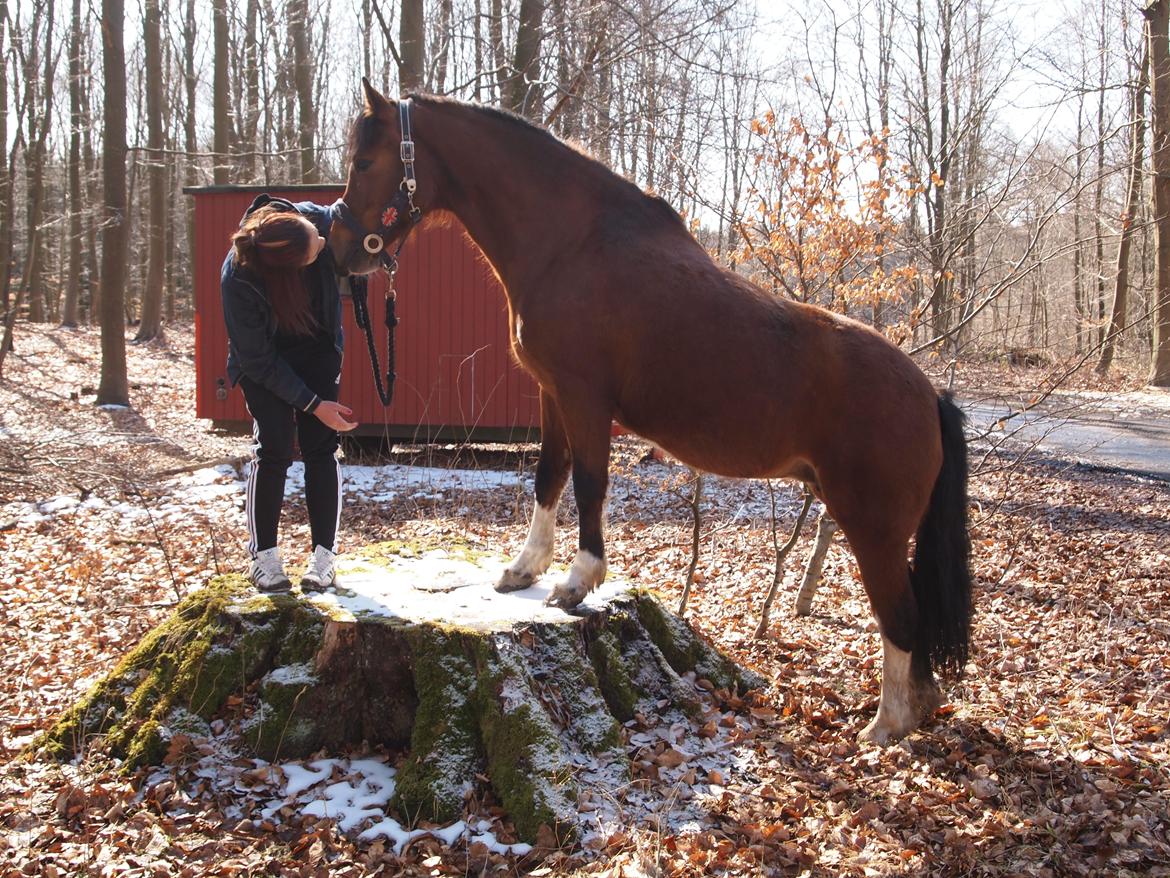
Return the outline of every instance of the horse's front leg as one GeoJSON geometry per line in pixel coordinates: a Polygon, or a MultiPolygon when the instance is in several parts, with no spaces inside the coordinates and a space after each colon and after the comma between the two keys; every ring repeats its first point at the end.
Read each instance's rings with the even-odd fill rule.
{"type": "Polygon", "coordinates": [[[606,571],[604,543],[604,507],[608,481],[611,419],[608,410],[600,406],[582,406],[573,408],[562,404],[566,419],[569,443],[572,450],[572,464],[574,491],[579,515],[579,547],[566,580],[558,584],[545,603],[570,610],[580,604],[587,594],[603,581],[606,571]]]}
{"type": "Polygon", "coordinates": [[[526,542],[521,552],[503,573],[495,588],[499,592],[511,592],[529,587],[547,570],[554,557],[556,511],[568,476],[571,459],[565,429],[554,400],[543,389],[540,394],[541,410],[541,447],[535,477],[535,501],[532,520],[526,542]]]}

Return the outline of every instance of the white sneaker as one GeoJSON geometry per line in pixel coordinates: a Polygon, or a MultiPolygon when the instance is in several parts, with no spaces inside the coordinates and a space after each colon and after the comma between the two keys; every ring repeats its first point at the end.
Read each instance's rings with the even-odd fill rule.
{"type": "Polygon", "coordinates": [[[320,591],[336,584],[335,554],[322,546],[317,545],[300,583],[302,590],[309,591],[320,591]]]}
{"type": "Polygon", "coordinates": [[[273,547],[259,552],[252,561],[250,579],[260,592],[282,592],[291,589],[291,582],[285,574],[277,548],[273,547]]]}

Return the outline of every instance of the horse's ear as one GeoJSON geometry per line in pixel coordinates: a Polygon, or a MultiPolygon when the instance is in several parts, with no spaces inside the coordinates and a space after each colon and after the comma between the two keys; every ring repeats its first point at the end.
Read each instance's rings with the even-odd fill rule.
{"type": "Polygon", "coordinates": [[[368,112],[372,114],[376,114],[381,109],[387,106],[388,102],[371,84],[364,75],[361,80],[363,88],[365,100],[365,106],[368,112]]]}

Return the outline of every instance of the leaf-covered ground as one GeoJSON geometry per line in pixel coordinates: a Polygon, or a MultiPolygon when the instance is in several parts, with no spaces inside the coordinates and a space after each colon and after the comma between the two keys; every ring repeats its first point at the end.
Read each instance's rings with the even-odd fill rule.
{"type": "MultiPolygon", "coordinates": [[[[62,766],[20,759],[20,750],[190,591],[215,572],[244,568],[241,497],[231,488],[192,493],[191,477],[157,474],[248,454],[246,437],[213,434],[193,417],[192,333],[172,328],[165,344],[130,348],[134,412],[95,408],[98,334],[20,327],[0,396],[0,874],[57,875],[763,875],[1170,875],[1170,484],[1065,465],[1020,461],[1006,448],[987,454],[972,482],[977,612],[973,661],[942,712],[922,731],[884,750],[854,740],[877,705],[880,647],[850,553],[835,544],[811,618],[793,619],[788,610],[813,528],[797,544],[767,639],[751,636],[773,570],[767,486],[717,481],[708,490],[700,564],[687,615],[715,644],[774,682],[769,689],[743,701],[710,702],[695,731],[727,730],[752,756],[752,771],[727,776],[687,761],[656,729],[631,725],[625,738],[636,768],[629,792],[689,803],[704,819],[684,829],[639,810],[626,825],[580,850],[537,849],[523,856],[423,835],[399,852],[308,816],[274,824],[250,817],[264,779],[246,774],[233,786],[198,781],[190,753],[174,753],[166,770],[126,778],[98,759],[62,766]]],[[[632,579],[677,597],[690,555],[687,470],[652,458],[641,444],[624,438],[617,443],[609,522],[610,564],[632,579]]],[[[522,544],[531,502],[529,481],[516,488],[408,490],[388,503],[365,498],[346,506],[346,545],[396,538],[455,536],[506,554],[522,544]]],[[[534,448],[498,446],[396,450],[394,462],[531,470],[534,448]]],[[[1042,379],[1006,370],[960,372],[958,387],[1012,384],[1023,399],[1042,379]]],[[[304,509],[292,499],[281,543],[295,562],[307,541],[304,509]]],[[[467,806],[508,841],[507,820],[483,786],[467,806]]],[[[562,506],[558,559],[568,561],[575,538],[571,502],[562,506]]],[[[794,522],[798,495],[787,486],[776,490],[782,531],[794,522]]],[[[1165,394],[1110,395],[1170,417],[1165,394]]],[[[1073,377],[1074,386],[1107,395],[1123,387],[1073,377]]],[[[351,447],[350,463],[372,455],[351,447]]]]}

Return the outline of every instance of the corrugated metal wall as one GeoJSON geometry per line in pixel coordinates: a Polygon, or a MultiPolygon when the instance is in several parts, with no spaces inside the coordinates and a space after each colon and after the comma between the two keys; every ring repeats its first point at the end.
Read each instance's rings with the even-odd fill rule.
{"type": "MultiPolygon", "coordinates": [[[[343,303],[346,344],[340,400],[351,407],[366,433],[388,433],[395,438],[426,438],[535,439],[539,434],[539,399],[535,382],[510,360],[505,296],[491,270],[458,224],[414,232],[402,252],[398,277],[397,379],[393,406],[384,410],[376,394],[364,336],[355,326],[349,300],[343,303]]],[[[329,204],[341,195],[341,187],[308,186],[281,188],[243,187],[188,188],[195,201],[195,264],[197,417],[221,421],[248,421],[239,388],[229,389],[225,400],[216,398],[220,380],[224,382],[227,344],[220,300],[219,271],[233,231],[251,200],[262,190],[285,198],[329,204]]],[[[369,298],[380,358],[385,356],[384,281],[380,273],[371,281],[369,298]]]]}

